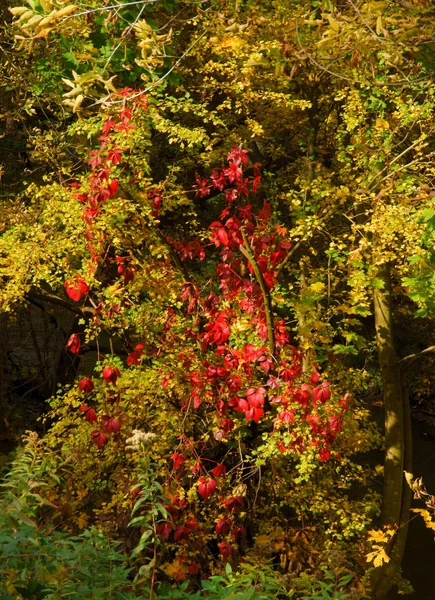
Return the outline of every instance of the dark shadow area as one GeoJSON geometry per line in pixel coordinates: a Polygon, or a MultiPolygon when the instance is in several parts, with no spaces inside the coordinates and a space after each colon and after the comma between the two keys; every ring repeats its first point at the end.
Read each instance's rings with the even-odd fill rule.
{"type": "MultiPolygon", "coordinates": [[[[421,516],[411,512],[408,536],[402,567],[403,577],[410,581],[415,591],[413,595],[398,595],[397,590],[393,590],[389,596],[389,600],[435,600],[435,532],[427,529],[421,516]]],[[[427,426],[423,423],[413,422],[413,473],[415,477],[421,477],[428,492],[435,495],[435,438],[427,434],[427,426]]],[[[411,508],[425,508],[424,502],[420,500],[413,500],[411,508]]]]}

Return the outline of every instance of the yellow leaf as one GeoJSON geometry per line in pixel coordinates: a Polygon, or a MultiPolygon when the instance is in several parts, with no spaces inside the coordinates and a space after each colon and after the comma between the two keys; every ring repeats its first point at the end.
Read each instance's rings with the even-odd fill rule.
{"type": "Polygon", "coordinates": [[[225,36],[221,38],[220,42],[220,46],[223,48],[230,48],[234,50],[240,49],[245,43],[242,39],[236,36],[225,36]]]}
{"type": "Polygon", "coordinates": [[[233,488],[232,495],[235,496],[242,496],[242,497],[246,496],[247,490],[247,485],[243,483],[240,483],[233,488]]]}
{"type": "Polygon", "coordinates": [[[435,523],[432,516],[427,509],[411,509],[413,513],[414,512],[421,515],[423,517],[426,527],[430,529],[435,530],[435,523]]]}
{"type": "Polygon", "coordinates": [[[64,17],[72,12],[76,10],[77,7],[75,5],[71,5],[66,7],[65,7],[58,11],[57,10],[56,17],[58,19],[64,17]]]}
{"type": "Polygon", "coordinates": [[[383,26],[382,17],[380,16],[378,16],[376,24],[376,31],[377,35],[380,35],[383,31],[383,26]]]}
{"type": "Polygon", "coordinates": [[[73,106],[73,113],[77,112],[77,111],[80,107],[84,99],[84,95],[80,94],[76,97],[76,99],[73,106]]]}
{"type": "Polygon", "coordinates": [[[257,536],[256,540],[256,544],[264,546],[270,544],[272,540],[271,541],[271,537],[266,534],[262,534],[262,535],[257,536]]]}
{"type": "Polygon", "coordinates": [[[312,291],[316,293],[318,293],[322,292],[325,288],[325,284],[322,282],[318,282],[314,283],[309,286],[312,291]]]}
{"type": "Polygon", "coordinates": [[[38,23],[37,28],[38,29],[45,27],[48,24],[55,20],[56,12],[57,11],[52,11],[52,12],[38,23]]]}
{"type": "Polygon", "coordinates": [[[28,7],[15,7],[7,9],[12,13],[13,16],[19,16],[29,11],[28,7]]]}
{"type": "Polygon", "coordinates": [[[186,574],[187,570],[185,565],[183,559],[179,558],[176,558],[173,563],[164,565],[161,569],[168,575],[174,578],[178,581],[186,579],[186,574]]]}
{"type": "Polygon", "coordinates": [[[384,542],[388,542],[388,538],[382,530],[370,530],[368,539],[369,541],[373,541],[379,543],[384,542]]]}
{"type": "Polygon", "coordinates": [[[404,471],[405,478],[407,482],[407,483],[411,488],[412,490],[412,486],[413,474],[408,472],[404,471]]]}
{"type": "Polygon", "coordinates": [[[375,558],[373,562],[374,566],[376,567],[380,566],[385,563],[389,563],[390,559],[383,548],[375,558]]]}
{"type": "Polygon", "coordinates": [[[33,16],[34,14],[33,10],[26,10],[25,12],[21,14],[20,18],[18,19],[17,23],[21,23],[26,20],[27,20],[33,16]]]}
{"type": "Polygon", "coordinates": [[[30,18],[26,24],[22,26],[24,28],[29,28],[35,25],[41,21],[42,17],[41,15],[37,14],[30,18]]]}
{"type": "Polygon", "coordinates": [[[83,529],[87,526],[88,520],[89,518],[87,514],[83,513],[76,519],[76,523],[79,529],[83,529]]]}
{"type": "Polygon", "coordinates": [[[337,33],[340,31],[340,27],[339,23],[335,20],[333,18],[331,15],[328,15],[328,19],[330,27],[333,31],[337,33]]]}
{"type": "Polygon", "coordinates": [[[390,560],[384,549],[381,549],[370,553],[366,555],[366,558],[367,562],[373,562],[374,567],[378,567],[383,565],[384,563],[388,563],[390,560]]]}

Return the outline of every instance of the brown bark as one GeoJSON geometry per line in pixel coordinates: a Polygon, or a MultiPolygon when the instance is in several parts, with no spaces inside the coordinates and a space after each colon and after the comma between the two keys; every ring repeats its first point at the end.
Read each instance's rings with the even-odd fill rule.
{"type": "Polygon", "coordinates": [[[374,311],[379,364],[382,377],[383,385],[385,420],[385,452],[384,475],[384,494],[381,518],[381,525],[393,524],[399,522],[401,508],[404,442],[402,390],[400,372],[393,336],[390,288],[390,275],[388,267],[382,267],[376,277],[383,282],[383,287],[374,289],[374,311]]]}
{"type": "Polygon", "coordinates": [[[0,313],[0,439],[5,436],[7,427],[6,420],[6,384],[5,380],[6,366],[6,335],[7,315],[4,313],[0,313]]]}
{"type": "Polygon", "coordinates": [[[372,597],[376,600],[382,600],[386,598],[396,576],[402,560],[406,542],[411,498],[411,491],[404,481],[404,469],[411,472],[412,457],[411,420],[405,373],[401,371],[395,347],[392,322],[390,273],[388,267],[384,266],[378,272],[377,277],[383,284],[381,288],[376,287],[373,294],[374,300],[374,311],[379,362],[383,383],[385,420],[385,451],[383,500],[380,526],[391,525],[397,526],[397,532],[386,549],[390,561],[374,571],[372,577],[372,597]]]}

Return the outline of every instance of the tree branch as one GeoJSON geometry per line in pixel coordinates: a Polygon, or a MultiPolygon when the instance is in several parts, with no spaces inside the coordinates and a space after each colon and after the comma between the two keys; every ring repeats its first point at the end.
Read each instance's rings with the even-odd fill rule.
{"type": "Polygon", "coordinates": [[[403,366],[408,367],[418,359],[423,356],[427,354],[434,353],[435,351],[435,346],[430,346],[420,352],[414,353],[402,358],[398,361],[399,366],[403,366]]]}
{"type": "Polygon", "coordinates": [[[273,357],[275,354],[275,340],[273,324],[273,320],[271,300],[269,290],[254,256],[250,250],[250,248],[246,233],[242,226],[240,230],[244,242],[244,246],[240,245],[239,248],[241,252],[247,259],[251,265],[262,290],[268,333],[268,344],[269,352],[273,357]]]}
{"type": "Polygon", "coordinates": [[[76,314],[81,315],[88,313],[93,315],[95,312],[94,308],[84,306],[80,307],[75,306],[53,294],[48,293],[44,294],[32,291],[27,294],[27,298],[29,302],[33,302],[31,298],[45,302],[51,303],[65,308],[76,314]]]}

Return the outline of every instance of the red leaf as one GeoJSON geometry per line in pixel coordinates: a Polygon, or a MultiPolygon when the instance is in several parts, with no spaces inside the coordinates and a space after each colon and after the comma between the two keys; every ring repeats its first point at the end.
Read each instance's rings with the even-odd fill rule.
{"type": "Polygon", "coordinates": [[[198,492],[201,497],[205,500],[215,491],[217,485],[215,480],[214,479],[210,479],[206,480],[205,478],[201,477],[199,481],[201,482],[198,486],[198,492]]]}
{"type": "Polygon", "coordinates": [[[171,460],[173,460],[173,467],[176,471],[180,466],[186,459],[185,457],[182,453],[175,453],[170,456],[171,460]]]}
{"type": "Polygon", "coordinates": [[[335,434],[339,433],[341,431],[342,427],[342,417],[338,416],[330,416],[328,420],[330,427],[331,432],[335,434]]]}
{"type": "Polygon", "coordinates": [[[194,517],[190,517],[185,523],[186,528],[188,528],[192,531],[198,529],[198,524],[197,520],[194,517]]]}
{"type": "Polygon", "coordinates": [[[248,343],[241,350],[243,358],[248,362],[255,362],[259,357],[263,355],[265,350],[264,348],[262,349],[248,343]]]}
{"type": "Polygon", "coordinates": [[[228,498],[224,503],[225,507],[230,511],[233,512],[240,508],[243,508],[244,504],[244,500],[242,496],[235,496],[228,498]]]}
{"type": "Polygon", "coordinates": [[[79,288],[78,287],[73,281],[73,283],[69,282],[66,282],[65,285],[66,292],[69,297],[73,300],[75,301],[79,301],[82,295],[79,288]]]}
{"type": "Polygon", "coordinates": [[[90,435],[92,440],[100,449],[107,443],[108,439],[106,435],[101,431],[97,430],[93,430],[90,435]]]}
{"type": "Polygon", "coordinates": [[[72,353],[77,354],[79,353],[81,345],[80,340],[78,334],[72,334],[69,338],[66,344],[65,348],[72,353]]]}
{"type": "Polygon", "coordinates": [[[245,416],[248,421],[253,420],[254,422],[258,422],[263,415],[265,411],[261,408],[257,408],[253,407],[247,411],[245,412],[245,416]]]}
{"type": "Polygon", "coordinates": [[[226,383],[228,387],[231,392],[235,393],[240,389],[241,385],[241,380],[239,377],[235,376],[236,377],[229,377],[226,379],[226,383]]]}
{"type": "Polygon", "coordinates": [[[217,236],[222,245],[227,246],[229,240],[228,235],[226,231],[223,227],[217,229],[217,236]]]}
{"type": "Polygon", "coordinates": [[[227,433],[233,430],[234,428],[234,422],[229,418],[227,418],[222,421],[221,421],[219,425],[223,428],[224,432],[227,433]]]}
{"type": "Polygon", "coordinates": [[[294,393],[294,400],[298,402],[301,406],[307,406],[309,403],[311,398],[311,394],[309,389],[310,387],[303,384],[300,389],[296,390],[294,393]]]}
{"type": "Polygon", "coordinates": [[[103,371],[102,373],[103,377],[107,383],[116,383],[117,379],[120,375],[120,370],[116,367],[106,367],[103,371]]]}
{"type": "Polygon", "coordinates": [[[170,522],[165,522],[160,524],[159,524],[157,528],[157,532],[158,534],[163,536],[167,540],[168,540],[173,529],[173,527],[170,522]]]}
{"type": "Polygon", "coordinates": [[[261,180],[261,175],[260,175],[256,177],[255,177],[253,181],[252,188],[253,193],[256,193],[259,184],[261,180]]]}
{"type": "Polygon", "coordinates": [[[285,411],[281,411],[278,416],[280,420],[287,424],[288,424],[294,421],[294,414],[292,411],[288,410],[283,410],[285,411]]]}
{"type": "Polygon", "coordinates": [[[110,196],[113,197],[115,196],[118,188],[118,183],[116,180],[112,180],[108,185],[109,193],[110,191],[110,196]]]}
{"type": "Polygon", "coordinates": [[[216,409],[219,416],[223,416],[222,417],[226,415],[228,411],[228,407],[226,403],[222,400],[219,400],[216,405],[216,409]]]}
{"type": "Polygon", "coordinates": [[[203,198],[209,195],[210,191],[210,185],[209,181],[205,178],[201,178],[197,173],[196,176],[196,181],[197,183],[192,187],[197,190],[197,195],[201,198],[203,198]]]}
{"type": "Polygon", "coordinates": [[[231,521],[227,519],[222,519],[217,523],[216,528],[216,533],[224,536],[228,535],[229,532],[231,527],[231,521]]]}
{"type": "Polygon", "coordinates": [[[295,378],[296,374],[292,369],[288,368],[284,368],[279,372],[279,376],[283,381],[287,382],[291,381],[295,378]]]}
{"type": "Polygon", "coordinates": [[[320,376],[318,372],[316,371],[314,371],[310,377],[310,383],[313,384],[318,383],[320,376]]]}
{"type": "Polygon", "coordinates": [[[242,526],[234,526],[231,530],[231,532],[236,542],[237,541],[238,541],[240,537],[245,537],[247,534],[246,528],[242,526]]]}
{"type": "Polygon", "coordinates": [[[261,387],[257,389],[253,388],[249,388],[247,391],[247,400],[252,407],[258,408],[264,405],[264,395],[266,392],[265,388],[261,387]]]}
{"type": "Polygon", "coordinates": [[[121,427],[121,423],[119,419],[115,417],[109,417],[111,416],[104,415],[102,418],[102,428],[108,433],[117,433],[119,432],[121,427]]]}
{"type": "Polygon", "coordinates": [[[98,421],[97,415],[94,409],[86,405],[82,405],[79,409],[79,413],[80,412],[84,413],[85,417],[85,418],[89,423],[94,424],[92,423],[97,423],[98,421]]]}
{"type": "Polygon", "coordinates": [[[215,168],[210,177],[211,181],[212,181],[213,187],[221,191],[226,187],[227,183],[225,176],[223,172],[216,169],[215,168]]]}
{"type": "Polygon", "coordinates": [[[217,477],[225,475],[226,471],[226,469],[225,465],[219,463],[212,469],[212,473],[214,477],[217,477]]]}
{"type": "MultiPolygon", "coordinates": [[[[271,204],[264,201],[264,203],[263,208],[259,211],[258,216],[259,219],[267,221],[269,218],[271,214],[271,204]]],[[[256,185],[254,180],[255,190],[261,178],[260,176],[256,185]]],[[[255,193],[254,187],[253,185],[253,190],[255,193]]]]}
{"type": "Polygon", "coordinates": [[[279,449],[281,453],[283,453],[287,451],[286,447],[282,441],[278,441],[280,442],[277,442],[277,446],[279,449]]]}
{"type": "Polygon", "coordinates": [[[192,563],[192,564],[188,566],[188,570],[189,574],[194,575],[195,575],[200,571],[201,567],[202,566],[198,563],[192,563]]]}
{"type": "Polygon", "coordinates": [[[130,353],[127,358],[127,365],[130,366],[134,364],[134,365],[138,365],[140,361],[140,359],[143,354],[143,350],[144,344],[137,344],[133,352],[130,353]]]}
{"type": "Polygon", "coordinates": [[[230,163],[229,168],[224,171],[224,175],[227,176],[230,183],[237,182],[241,182],[243,173],[242,168],[234,163],[230,163]]]}
{"type": "Polygon", "coordinates": [[[220,222],[213,222],[209,228],[213,230],[212,236],[212,240],[217,248],[222,244],[224,246],[228,246],[229,240],[228,235],[225,229],[220,222]]]}
{"type": "Polygon", "coordinates": [[[67,281],[65,284],[65,289],[67,294],[71,299],[75,301],[79,301],[83,295],[87,293],[89,289],[88,285],[81,278],[77,277],[75,281],[67,281]]]}
{"type": "Polygon", "coordinates": [[[331,458],[331,454],[330,451],[324,448],[321,448],[319,452],[319,457],[322,462],[324,462],[330,459],[331,458]]]}
{"type": "Polygon", "coordinates": [[[178,526],[174,533],[174,540],[177,541],[184,540],[182,539],[187,540],[192,530],[183,526],[178,526]]]}
{"type": "Polygon", "coordinates": [[[131,268],[127,268],[124,273],[124,285],[134,280],[134,270],[131,268]]]}
{"type": "Polygon", "coordinates": [[[237,369],[239,364],[238,358],[233,354],[229,351],[224,357],[224,362],[225,366],[228,370],[231,369],[237,369]]]}
{"type": "Polygon", "coordinates": [[[219,550],[220,553],[223,560],[228,560],[231,556],[233,552],[233,546],[229,543],[224,541],[218,544],[219,550]]]}
{"type": "Polygon", "coordinates": [[[330,383],[328,382],[324,382],[319,386],[315,387],[313,390],[313,396],[315,401],[320,403],[323,404],[330,398],[331,394],[329,387],[330,383]]]}
{"type": "Polygon", "coordinates": [[[143,497],[143,494],[141,488],[137,486],[131,490],[130,494],[133,499],[136,499],[139,495],[139,497],[143,497]]]}
{"type": "Polygon", "coordinates": [[[89,378],[83,378],[79,383],[79,389],[85,393],[89,393],[93,391],[94,387],[93,381],[89,378]]]}
{"type": "Polygon", "coordinates": [[[118,148],[113,148],[108,150],[107,157],[108,161],[110,160],[114,166],[118,164],[121,160],[121,157],[123,150],[122,150],[118,148]]]}
{"type": "Polygon", "coordinates": [[[273,366],[273,362],[271,358],[266,356],[261,356],[258,360],[259,367],[266,373],[270,372],[269,371],[273,366]]]}
{"type": "Polygon", "coordinates": [[[239,398],[238,401],[236,408],[239,412],[244,412],[250,409],[250,405],[249,405],[248,401],[242,398],[239,398]]]}
{"type": "Polygon", "coordinates": [[[230,152],[227,157],[227,161],[231,161],[238,166],[241,162],[246,165],[248,164],[248,151],[243,149],[240,145],[236,145],[231,148],[230,152]]]}

